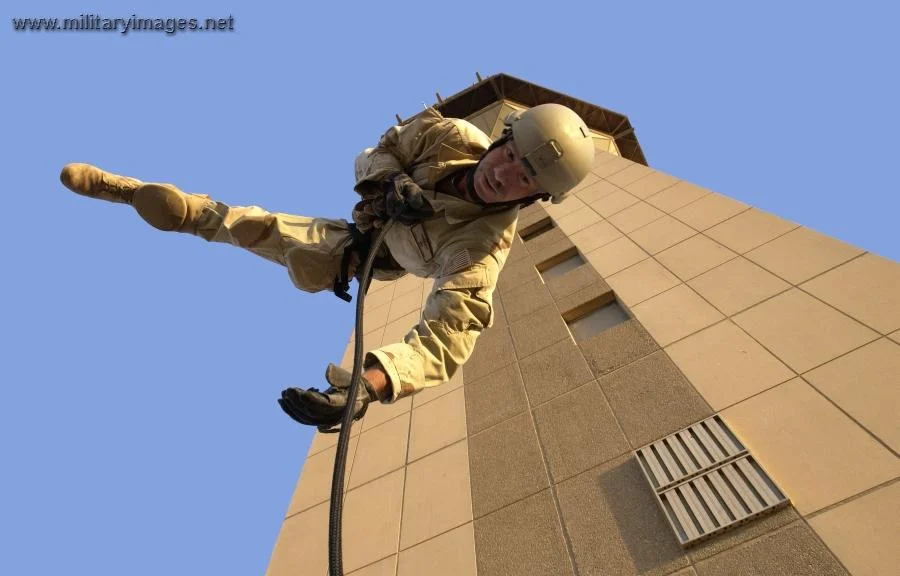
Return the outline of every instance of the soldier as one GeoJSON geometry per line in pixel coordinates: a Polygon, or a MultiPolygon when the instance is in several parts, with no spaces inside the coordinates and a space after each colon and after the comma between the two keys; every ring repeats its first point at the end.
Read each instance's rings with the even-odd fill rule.
{"type": "MultiPolygon", "coordinates": [[[[189,233],[210,241],[230,243],[285,266],[295,287],[308,292],[331,290],[349,302],[348,283],[366,257],[372,234],[393,217],[399,222],[388,230],[374,263],[373,278],[391,281],[407,273],[435,280],[419,321],[401,342],[388,344],[365,354],[360,395],[353,406],[354,420],[363,416],[370,401],[391,402],[447,381],[470,356],[479,334],[493,323],[492,295],[513,240],[519,208],[540,199],[559,203],[587,174],[593,162],[594,146],[588,127],[575,112],[559,104],[544,104],[508,115],[502,136],[495,142],[468,121],[444,118],[436,109],[428,109],[407,123],[387,129],[375,148],[365,150],[356,160],[356,191],[362,197],[352,211],[353,222],[266,212],[261,207],[232,207],[203,195],[186,193],[171,184],[150,183],[109,173],[88,164],[66,164],[59,177],[66,187],[84,196],[131,205],[145,221],[159,230],[189,233]]],[[[350,372],[329,364],[325,380],[331,385],[327,390],[288,388],[278,402],[292,419],[326,431],[339,424],[347,403],[350,372]]]]}

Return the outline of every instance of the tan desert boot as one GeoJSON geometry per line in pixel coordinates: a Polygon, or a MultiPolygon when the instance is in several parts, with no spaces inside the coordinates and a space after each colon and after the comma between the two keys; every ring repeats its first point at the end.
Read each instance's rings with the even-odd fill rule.
{"type": "Polygon", "coordinates": [[[60,174],[60,180],[66,187],[75,192],[82,195],[111,202],[131,204],[134,191],[143,183],[139,180],[110,173],[90,164],[78,163],[70,163],[63,168],[60,174]]]}
{"type": "Polygon", "coordinates": [[[165,184],[148,183],[140,186],[133,194],[133,206],[138,213],[148,224],[162,231],[175,231],[195,234],[200,215],[205,207],[214,205],[207,195],[193,194],[188,194],[181,191],[174,186],[165,184]]]}
{"type": "Polygon", "coordinates": [[[145,183],[137,179],[118,175],[105,171],[93,165],[81,163],[72,163],[65,166],[60,174],[60,179],[65,186],[78,194],[111,202],[131,204],[142,218],[153,227],[165,231],[174,231],[195,233],[199,217],[204,207],[214,205],[207,195],[187,194],[168,184],[145,183]]]}

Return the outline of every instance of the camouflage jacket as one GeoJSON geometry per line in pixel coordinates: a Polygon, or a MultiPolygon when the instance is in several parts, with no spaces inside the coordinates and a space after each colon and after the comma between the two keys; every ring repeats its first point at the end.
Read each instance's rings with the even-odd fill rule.
{"type": "MultiPolygon", "coordinates": [[[[470,356],[480,332],[494,323],[492,296],[513,240],[519,207],[486,207],[434,190],[439,180],[456,171],[475,165],[491,143],[489,137],[469,122],[457,119],[445,119],[435,109],[428,109],[407,124],[392,127],[383,135],[375,148],[364,151],[357,160],[355,190],[366,199],[376,199],[378,186],[391,172],[404,171],[420,185],[434,212],[433,216],[412,226],[397,223],[387,233],[385,241],[395,261],[408,272],[421,277],[434,278],[434,286],[425,304],[419,322],[406,335],[403,342],[385,345],[366,354],[367,364],[377,360],[385,370],[392,383],[394,401],[422,389],[447,381],[470,356]]],[[[361,228],[377,226],[375,211],[368,210],[364,200],[354,211],[354,219],[361,228]]]]}

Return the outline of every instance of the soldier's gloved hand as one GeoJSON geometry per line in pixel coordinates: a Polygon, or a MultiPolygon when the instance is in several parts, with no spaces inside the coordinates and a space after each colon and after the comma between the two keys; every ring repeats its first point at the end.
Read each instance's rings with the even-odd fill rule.
{"type": "MultiPolygon", "coordinates": [[[[284,412],[293,419],[301,424],[317,426],[320,432],[329,433],[339,432],[344,412],[346,409],[352,373],[330,363],[327,368],[325,377],[331,387],[322,392],[315,388],[308,389],[290,388],[283,390],[278,402],[284,412]]],[[[356,400],[352,407],[354,421],[364,416],[371,401],[377,401],[375,390],[365,377],[361,375],[356,400]]]]}
{"type": "Polygon", "coordinates": [[[422,190],[409,175],[402,173],[395,173],[385,183],[385,197],[388,216],[406,224],[411,224],[430,217],[435,213],[424,197],[422,190]]]}

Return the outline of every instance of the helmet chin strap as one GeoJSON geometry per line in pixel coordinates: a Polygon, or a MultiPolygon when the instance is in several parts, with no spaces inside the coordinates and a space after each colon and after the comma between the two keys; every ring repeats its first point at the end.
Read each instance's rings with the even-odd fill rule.
{"type": "Polygon", "coordinates": [[[467,193],[475,202],[483,206],[488,206],[492,205],[483,200],[478,194],[475,189],[474,181],[474,177],[477,167],[481,164],[479,159],[479,163],[474,166],[467,169],[464,180],[467,193]]]}

